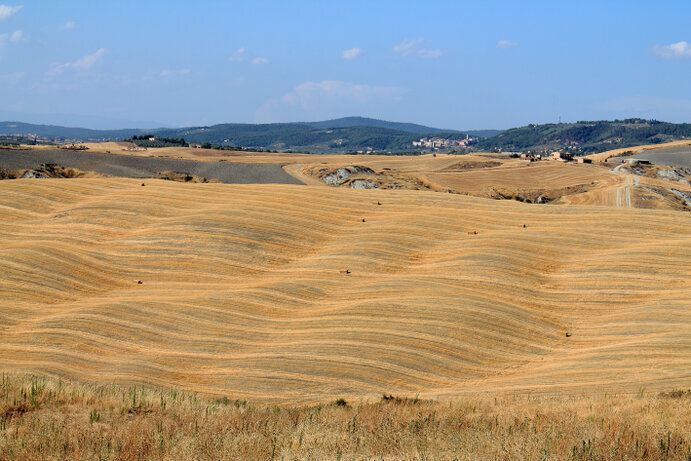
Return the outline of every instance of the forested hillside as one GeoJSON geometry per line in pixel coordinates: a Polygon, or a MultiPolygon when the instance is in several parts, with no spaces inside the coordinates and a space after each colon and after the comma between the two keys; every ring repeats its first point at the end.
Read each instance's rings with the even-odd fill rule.
{"type": "MultiPolygon", "coordinates": [[[[17,122],[0,122],[0,136],[11,135],[18,139],[34,139],[61,142],[90,141],[119,141],[144,135],[219,146],[227,148],[237,148],[324,153],[372,152],[412,153],[420,150],[411,143],[423,137],[450,139],[463,139],[468,135],[478,141],[470,143],[470,149],[478,151],[523,151],[546,152],[564,150],[585,154],[638,145],[660,143],[691,138],[691,123],[677,124],[653,120],[635,119],[608,121],[582,121],[571,123],[529,125],[504,131],[492,130],[475,130],[465,131],[443,130],[414,124],[391,122],[359,117],[349,117],[322,122],[254,124],[233,124],[148,130],[133,129],[125,130],[97,130],[28,124],[17,122]]],[[[148,142],[148,147],[157,147],[161,142],[148,142]]]]}
{"type": "Polygon", "coordinates": [[[687,123],[680,124],[640,119],[628,119],[611,121],[581,121],[574,123],[549,124],[537,125],[531,124],[523,127],[510,129],[479,142],[475,148],[483,150],[524,151],[528,150],[542,152],[563,149],[586,153],[592,153],[630,146],[662,143],[691,137],[691,124],[687,123]]]}

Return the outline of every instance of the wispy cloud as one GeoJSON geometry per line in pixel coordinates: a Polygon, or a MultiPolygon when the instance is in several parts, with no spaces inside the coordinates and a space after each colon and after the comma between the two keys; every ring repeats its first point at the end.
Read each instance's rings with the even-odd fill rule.
{"type": "Polygon", "coordinates": [[[239,62],[243,61],[246,55],[246,49],[244,48],[238,48],[228,59],[229,62],[239,62]]]}
{"type": "Polygon", "coordinates": [[[74,28],[76,24],[74,21],[69,21],[64,24],[58,27],[59,31],[70,30],[74,28]]]}
{"type": "Polygon", "coordinates": [[[356,59],[357,57],[361,55],[362,51],[358,48],[352,48],[343,51],[342,54],[343,59],[350,60],[356,59]]]}
{"type": "Polygon", "coordinates": [[[4,33],[6,34],[0,34],[0,46],[4,46],[5,43],[8,42],[15,44],[20,42],[23,36],[23,32],[22,30],[18,30],[11,34],[4,33]]]}
{"type": "Polygon", "coordinates": [[[362,113],[370,108],[392,103],[400,100],[404,90],[400,88],[387,86],[374,86],[337,80],[325,80],[318,82],[304,82],[298,85],[279,99],[273,99],[268,101],[257,110],[255,121],[264,123],[290,119],[316,119],[333,117],[340,113],[362,113]]]}
{"type": "Polygon", "coordinates": [[[378,97],[395,97],[400,94],[400,90],[394,87],[378,86],[371,86],[364,84],[357,84],[336,80],[326,80],[319,82],[305,82],[295,87],[293,91],[286,94],[282,97],[282,102],[292,105],[298,105],[304,108],[308,108],[324,101],[352,100],[363,102],[378,97]]]}
{"type": "Polygon", "coordinates": [[[190,69],[179,69],[177,70],[163,70],[158,74],[162,77],[169,77],[179,75],[187,75],[191,73],[190,69]]]}
{"type": "Polygon", "coordinates": [[[21,30],[16,30],[9,38],[10,42],[14,43],[18,43],[22,39],[23,35],[23,31],[21,30]]]}
{"type": "Polygon", "coordinates": [[[418,39],[408,40],[404,39],[401,43],[393,47],[393,51],[402,56],[414,56],[426,59],[435,59],[440,57],[443,53],[443,51],[439,49],[431,49],[423,48],[425,41],[421,38],[416,38],[418,39]]]}
{"type": "Polygon", "coordinates": [[[102,59],[106,52],[106,48],[100,48],[94,53],[83,57],[71,64],[71,68],[72,67],[79,70],[87,70],[93,67],[96,63],[102,59]]]}
{"type": "Polygon", "coordinates": [[[72,69],[80,71],[85,71],[91,69],[95,64],[101,60],[106,53],[106,48],[100,48],[95,53],[85,56],[73,62],[69,62],[55,65],[51,70],[52,73],[57,74],[69,69],[72,69]]]}
{"type": "Polygon", "coordinates": [[[233,62],[237,63],[244,62],[249,62],[253,64],[265,64],[269,63],[269,59],[265,57],[256,56],[252,57],[251,53],[249,53],[247,49],[243,47],[236,50],[228,59],[229,62],[233,62]]]}
{"type": "Polygon", "coordinates": [[[510,41],[511,40],[499,40],[496,45],[499,48],[506,49],[513,48],[518,46],[518,43],[510,41]]]}
{"type": "Polygon", "coordinates": [[[652,49],[653,53],[657,55],[666,59],[681,58],[686,58],[691,57],[691,44],[685,41],[681,41],[679,42],[667,45],[655,45],[652,49]]]}
{"type": "Polygon", "coordinates": [[[0,5],[0,20],[3,20],[8,18],[15,14],[23,8],[24,7],[20,5],[16,6],[0,5]]]}

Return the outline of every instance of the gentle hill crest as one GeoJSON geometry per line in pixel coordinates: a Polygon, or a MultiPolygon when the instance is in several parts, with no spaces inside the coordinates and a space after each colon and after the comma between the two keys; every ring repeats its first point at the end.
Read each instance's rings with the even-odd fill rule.
{"type": "Polygon", "coordinates": [[[321,129],[362,127],[369,127],[384,128],[418,134],[451,133],[461,133],[457,130],[441,129],[417,124],[409,123],[393,122],[364,117],[354,116],[317,122],[305,122],[310,126],[321,129]]]}

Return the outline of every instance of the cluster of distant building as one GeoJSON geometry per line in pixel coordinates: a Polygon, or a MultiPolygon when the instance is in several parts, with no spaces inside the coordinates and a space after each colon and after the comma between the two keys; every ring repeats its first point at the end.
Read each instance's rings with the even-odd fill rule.
{"type": "MultiPolygon", "coordinates": [[[[583,157],[578,157],[574,158],[573,154],[558,151],[554,151],[550,156],[546,157],[546,159],[557,161],[566,162],[570,162],[574,161],[577,163],[592,163],[591,159],[583,157]]],[[[523,161],[532,162],[542,160],[543,158],[541,154],[523,153],[518,155],[519,159],[523,161]]]]}
{"type": "Polygon", "coordinates": [[[372,154],[378,151],[372,147],[370,147],[368,146],[361,150],[359,150],[355,151],[359,154],[372,154]]]}
{"type": "Polygon", "coordinates": [[[435,137],[424,137],[417,141],[413,141],[412,143],[414,147],[421,147],[433,149],[447,148],[460,147],[466,147],[476,139],[470,138],[467,134],[465,139],[450,139],[435,137]]]}

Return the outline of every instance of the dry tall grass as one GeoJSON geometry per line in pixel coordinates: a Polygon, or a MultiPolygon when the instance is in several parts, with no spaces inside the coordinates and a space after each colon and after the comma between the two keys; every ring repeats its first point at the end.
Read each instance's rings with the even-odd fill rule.
{"type": "Polygon", "coordinates": [[[228,398],[210,399],[174,390],[75,385],[36,377],[3,375],[0,390],[0,459],[16,460],[67,459],[200,459],[287,460],[304,459],[467,460],[490,459],[513,460],[614,460],[637,459],[652,460],[689,459],[691,455],[691,395],[688,391],[663,395],[653,395],[552,398],[523,396],[475,397],[446,402],[389,399],[371,403],[337,401],[330,404],[300,407],[256,406],[228,398]]]}

